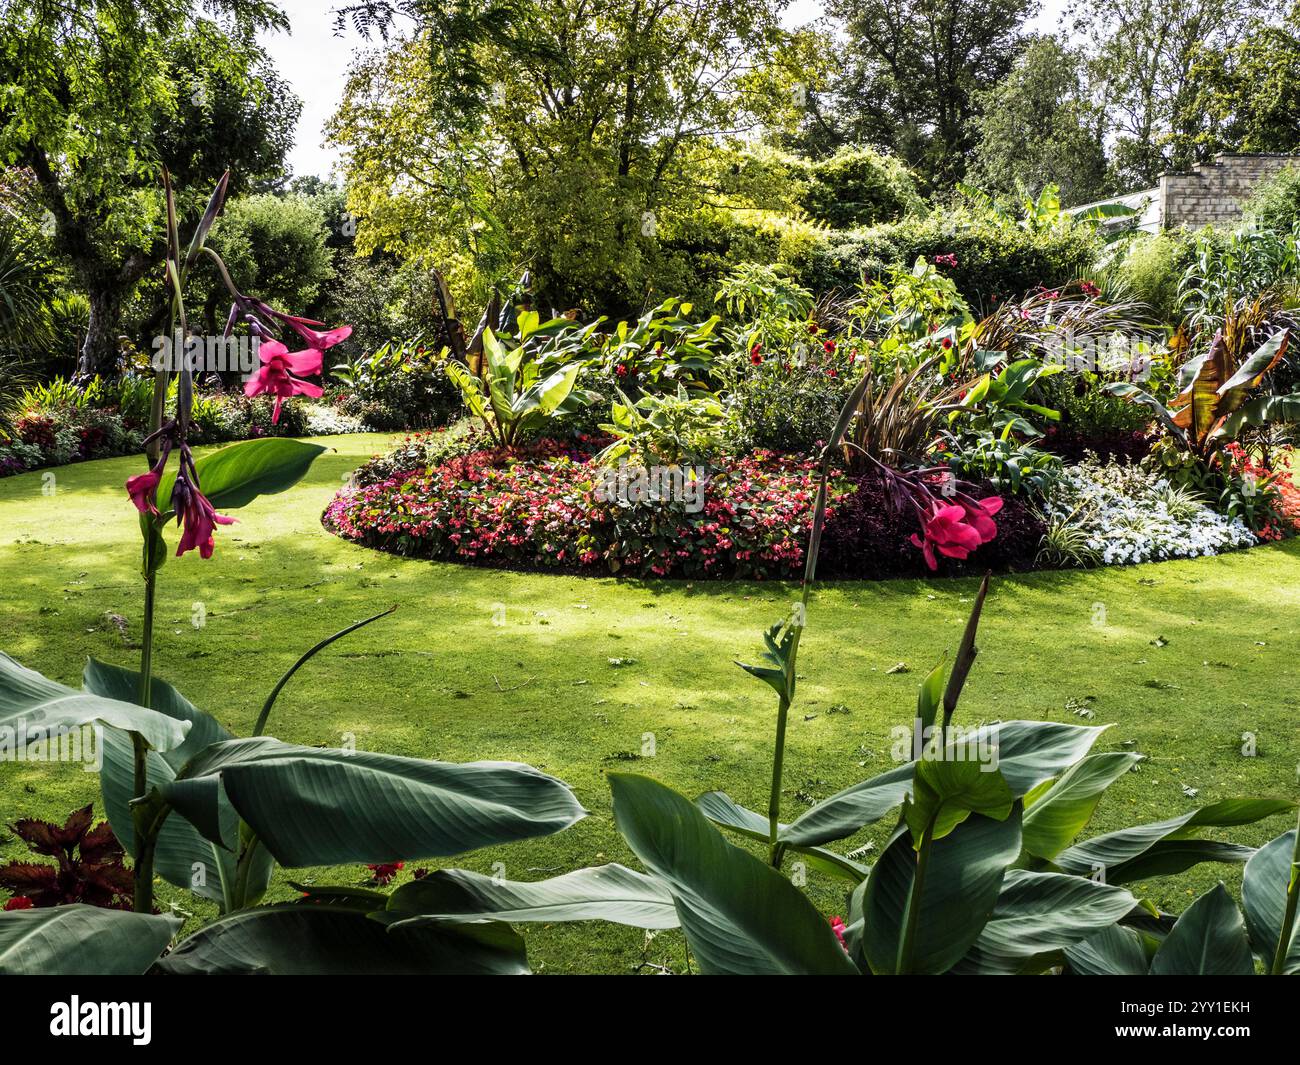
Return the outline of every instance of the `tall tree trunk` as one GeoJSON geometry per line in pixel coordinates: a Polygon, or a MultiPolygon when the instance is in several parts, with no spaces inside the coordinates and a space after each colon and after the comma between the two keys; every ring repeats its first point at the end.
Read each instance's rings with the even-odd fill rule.
{"type": "Polygon", "coordinates": [[[123,295],[120,288],[101,282],[88,286],[88,295],[90,310],[87,332],[79,353],[77,374],[79,378],[86,379],[110,371],[115,364],[119,351],[119,339],[122,315],[123,295]]]}

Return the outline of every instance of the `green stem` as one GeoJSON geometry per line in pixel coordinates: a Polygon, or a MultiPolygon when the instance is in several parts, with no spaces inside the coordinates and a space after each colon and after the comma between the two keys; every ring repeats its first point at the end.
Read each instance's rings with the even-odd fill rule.
{"type": "Polygon", "coordinates": [[[779,703],[772,776],[768,808],[769,824],[769,860],[773,866],[779,868],[781,855],[778,840],[785,737],[790,701],[783,696],[779,703]]]}
{"type": "Polygon", "coordinates": [[[904,975],[910,972],[915,939],[918,926],[927,870],[933,841],[934,818],[926,826],[919,851],[912,886],[908,898],[904,933],[899,946],[896,968],[897,974],[904,975]]]}
{"type": "Polygon", "coordinates": [[[1287,893],[1287,900],[1277,948],[1271,969],[1271,975],[1283,975],[1295,928],[1298,907],[1300,909],[1300,816],[1298,819],[1287,893]]]}
{"type": "Polygon", "coordinates": [[[250,830],[244,847],[240,854],[237,864],[233,903],[232,910],[242,909],[247,906],[248,880],[253,859],[261,844],[259,837],[250,830]]]}
{"type": "Polygon", "coordinates": [[[153,888],[154,862],[158,836],[171,809],[155,792],[154,801],[137,801],[131,808],[135,840],[134,871],[134,911],[141,913],[151,913],[153,908],[153,888]]]}

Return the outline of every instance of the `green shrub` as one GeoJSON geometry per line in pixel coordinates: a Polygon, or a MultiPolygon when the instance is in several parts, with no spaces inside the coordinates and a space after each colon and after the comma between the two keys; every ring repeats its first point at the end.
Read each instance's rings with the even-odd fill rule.
{"type": "Polygon", "coordinates": [[[792,454],[812,454],[815,444],[825,441],[851,391],[854,381],[846,376],[829,376],[821,365],[786,365],[772,358],[739,379],[729,397],[728,435],[737,453],[754,449],[763,449],[792,454]]]}
{"type": "Polygon", "coordinates": [[[1106,272],[1114,290],[1111,296],[1146,304],[1160,320],[1172,323],[1178,321],[1179,284],[1184,272],[1194,259],[1194,243],[1185,232],[1178,231],[1135,239],[1126,254],[1106,272]]]}
{"type": "Polygon", "coordinates": [[[825,159],[803,166],[803,176],[807,183],[796,197],[798,203],[814,219],[838,229],[847,229],[896,221],[909,213],[921,210],[922,201],[912,176],[901,161],[868,148],[854,149],[845,148],[825,159]]]}
{"type": "Polygon", "coordinates": [[[1037,232],[959,210],[937,210],[924,218],[909,217],[900,221],[856,231],[827,234],[805,247],[803,255],[789,260],[800,282],[817,293],[856,288],[863,275],[877,276],[898,265],[910,266],[918,257],[930,262],[940,255],[955,255],[957,264],[944,269],[975,309],[987,311],[993,299],[1016,298],[1039,286],[1056,287],[1088,273],[1100,250],[1099,240],[1087,227],[1065,224],[1037,232]]]}
{"type": "Polygon", "coordinates": [[[1278,232],[1291,232],[1300,222],[1300,165],[1290,165],[1257,186],[1245,206],[1245,214],[1257,227],[1278,232]]]}

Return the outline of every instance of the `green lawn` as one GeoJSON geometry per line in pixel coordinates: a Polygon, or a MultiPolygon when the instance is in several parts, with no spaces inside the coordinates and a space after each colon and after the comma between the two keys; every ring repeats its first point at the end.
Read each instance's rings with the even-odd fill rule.
{"type": "MultiPolygon", "coordinates": [[[[319,514],[337,485],[387,437],[351,436],[325,440],[333,448],[293,492],[259,500],[219,535],[214,559],[171,559],[161,572],[155,669],[236,733],[247,733],[269,687],[303,650],[323,636],[396,602],[399,612],[333,646],[299,673],[278,702],[269,730],[287,741],[335,746],[350,732],[360,747],[445,760],[518,759],[569,781],[592,816],[559,836],[469,855],[454,864],[489,873],[499,861],[510,879],[533,879],[607,860],[635,862],[614,831],[603,774],[612,767],[646,772],[691,795],[718,787],[755,809],[765,805],[773,716],[772,692],[731,664],[758,653],[761,630],[784,613],[793,591],[784,585],[660,582],[529,575],[394,558],[341,542],[320,529],[319,514]],[[645,735],[655,737],[654,757],[640,757],[645,735]]],[[[1046,573],[997,579],[985,610],[979,659],[966,689],[959,721],[1028,718],[1078,722],[1081,706],[1112,727],[1095,749],[1138,749],[1150,759],[1112,788],[1091,827],[1099,831],[1174,815],[1202,803],[1240,794],[1296,795],[1300,745],[1296,639],[1300,624],[1300,542],[1216,558],[1091,572],[1046,573]],[[1258,757],[1242,757],[1242,733],[1257,736],[1258,757]]],[[[50,496],[39,472],[0,481],[0,649],[60,681],[77,685],[87,655],[134,666],[140,619],[137,523],[121,484],[141,463],[121,458],[58,469],[50,496]]],[[[969,581],[825,584],[815,595],[800,659],[802,684],[787,743],[785,805],[791,813],[889,765],[889,729],[909,721],[921,672],[955,647],[974,587],[969,581]]],[[[682,941],[666,932],[645,949],[637,931],[602,925],[528,929],[533,965],[543,972],[630,971],[643,960],[683,967],[682,941]]],[[[0,765],[0,817],[59,817],[98,796],[96,777],[74,765],[0,765]]],[[[1235,867],[1207,866],[1181,877],[1134,886],[1175,911],[1218,878],[1236,882],[1235,867]]],[[[843,912],[839,886],[813,873],[810,885],[825,912],[843,912]]],[[[1231,832],[1241,842],[1260,844],[1288,827],[1278,818],[1231,832]]],[[[212,911],[168,887],[160,897],[202,917],[212,911]]],[[[22,853],[16,841],[0,836],[0,860],[22,853]]],[[[356,882],[362,870],[347,868],[332,875],[356,882]]]]}

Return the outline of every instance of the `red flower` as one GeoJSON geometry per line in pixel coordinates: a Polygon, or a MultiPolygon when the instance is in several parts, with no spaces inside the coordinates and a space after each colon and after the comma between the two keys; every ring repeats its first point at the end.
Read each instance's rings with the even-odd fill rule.
{"type": "Polygon", "coordinates": [[[810,335],[817,335],[819,331],[818,325],[814,322],[809,322],[807,327],[810,335]]]}
{"type": "MultiPolygon", "coordinates": [[[[268,392],[276,397],[272,420],[273,424],[277,423],[284,399],[299,394],[318,398],[323,395],[323,387],[304,380],[301,377],[320,374],[322,369],[321,352],[325,349],[312,346],[300,352],[290,353],[284,345],[276,341],[262,342],[259,348],[259,357],[263,366],[245,382],[244,391],[249,397],[268,392]]],[[[307,329],[316,341],[334,343],[330,338],[339,333],[350,334],[350,327],[343,327],[328,334],[317,334],[307,329]]]]}
{"type": "Polygon", "coordinates": [[[763,361],[763,357],[758,349],[760,345],[755,345],[755,348],[751,350],[750,357],[751,362],[754,366],[761,365],[763,361]]]}
{"type": "Polygon", "coordinates": [[[398,861],[389,863],[367,864],[366,868],[372,871],[374,881],[381,886],[386,885],[392,881],[398,872],[404,868],[404,862],[398,861]]]}
{"type": "Polygon", "coordinates": [[[202,558],[207,559],[212,556],[214,547],[213,533],[216,524],[226,525],[233,524],[236,519],[218,514],[209,500],[196,488],[190,485],[183,476],[177,479],[172,498],[172,506],[176,513],[178,521],[183,523],[183,529],[176,553],[178,557],[190,550],[197,548],[202,558]]]}
{"type": "Polygon", "coordinates": [[[845,937],[846,926],[842,919],[838,916],[832,916],[829,920],[830,926],[840,945],[847,953],[848,949],[845,937]]]}
{"type": "Polygon", "coordinates": [[[1081,281],[1080,287],[1085,296],[1092,298],[1100,297],[1101,293],[1100,287],[1090,281],[1081,281]]]}
{"type": "Polygon", "coordinates": [[[31,898],[25,896],[17,895],[7,900],[2,908],[6,912],[29,909],[33,908],[34,904],[31,898]]]}
{"type": "Polygon", "coordinates": [[[836,342],[832,339],[827,339],[823,344],[823,350],[828,354],[833,354],[836,350],[836,342]]]}
{"type": "Polygon", "coordinates": [[[927,564],[931,570],[937,570],[938,566],[935,550],[948,557],[964,559],[984,542],[979,531],[965,522],[967,511],[962,505],[937,506],[923,526],[924,541],[913,533],[910,538],[911,543],[922,550],[927,564]]]}
{"type": "Polygon", "coordinates": [[[944,337],[941,341],[941,346],[946,350],[951,349],[952,345],[952,337],[944,337]]]}
{"type": "Polygon", "coordinates": [[[620,379],[626,377],[629,372],[629,367],[624,364],[620,364],[615,367],[615,373],[620,379]]]}
{"type": "Polygon", "coordinates": [[[936,266],[943,265],[954,269],[958,264],[956,255],[951,253],[934,255],[933,261],[936,266]]]}
{"type": "Polygon", "coordinates": [[[141,513],[158,514],[155,499],[156,490],[161,476],[153,468],[145,473],[128,478],[125,487],[133,503],[141,513]]]}

